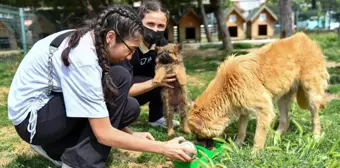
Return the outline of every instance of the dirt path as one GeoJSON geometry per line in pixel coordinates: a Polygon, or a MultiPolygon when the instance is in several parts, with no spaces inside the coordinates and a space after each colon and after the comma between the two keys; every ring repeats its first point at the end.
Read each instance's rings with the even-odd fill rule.
{"type": "MultiPolygon", "coordinates": [[[[265,44],[273,42],[277,40],[278,39],[260,39],[258,40],[242,40],[232,41],[233,45],[235,43],[243,43],[260,44],[265,44]]],[[[192,43],[185,43],[183,44],[183,48],[196,48],[196,49],[200,47],[198,46],[205,45],[218,45],[222,44],[222,41],[217,41],[213,42],[208,42],[192,43]]]]}
{"type": "Polygon", "coordinates": [[[5,87],[0,87],[0,94],[7,94],[9,90],[9,88],[5,87]]]}
{"type": "Polygon", "coordinates": [[[220,54],[224,51],[213,48],[210,48],[208,49],[203,50],[195,49],[185,50],[183,51],[183,55],[184,57],[199,56],[205,58],[203,57],[215,56],[220,54]]]}
{"type": "Polygon", "coordinates": [[[327,61],[327,65],[326,63],[327,68],[338,67],[340,67],[340,63],[339,62],[327,61]]]}
{"type": "Polygon", "coordinates": [[[326,93],[326,101],[329,102],[332,100],[336,99],[340,99],[340,95],[338,94],[334,94],[326,93]]]}

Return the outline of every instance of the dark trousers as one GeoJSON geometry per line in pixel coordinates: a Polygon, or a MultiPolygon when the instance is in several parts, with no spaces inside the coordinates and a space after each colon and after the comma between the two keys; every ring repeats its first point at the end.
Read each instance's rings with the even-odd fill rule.
{"type": "MultiPolygon", "coordinates": [[[[143,94],[133,97],[136,98],[140,105],[143,105],[149,102],[149,122],[153,122],[156,121],[162,117],[163,117],[163,103],[161,99],[160,88],[156,88],[152,90],[143,94]]],[[[149,80],[153,78],[152,77],[140,76],[134,76],[133,79],[133,83],[141,83],[149,80]]]]}
{"type": "MultiPolygon", "coordinates": [[[[100,144],[94,135],[87,119],[81,118],[70,118],[66,117],[64,101],[62,93],[54,93],[55,97],[50,100],[43,108],[38,111],[38,117],[37,121],[36,134],[33,140],[32,144],[41,145],[42,147],[50,157],[56,160],[61,160],[66,164],[72,167],[81,168],[102,168],[107,167],[106,164],[111,147],[100,144]]],[[[112,126],[119,129],[126,127],[137,119],[140,112],[140,108],[138,102],[133,97],[128,97],[128,93],[131,85],[131,76],[127,70],[119,65],[111,68],[112,79],[119,91],[119,95],[114,103],[116,106],[108,109],[112,126]]],[[[16,129],[20,137],[27,142],[29,142],[29,134],[27,130],[28,118],[27,116],[26,120],[16,127],[16,129]]]]}

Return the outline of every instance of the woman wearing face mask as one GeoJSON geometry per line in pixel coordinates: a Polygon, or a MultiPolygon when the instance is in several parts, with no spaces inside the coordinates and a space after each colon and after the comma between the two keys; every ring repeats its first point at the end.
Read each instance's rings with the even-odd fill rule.
{"type": "Polygon", "coordinates": [[[131,84],[131,79],[127,70],[121,67],[109,67],[109,61],[117,62],[130,58],[140,43],[143,33],[143,26],[139,18],[132,8],[125,6],[113,6],[102,11],[93,25],[88,25],[75,30],[67,30],[53,34],[37,42],[24,58],[17,70],[11,85],[8,97],[8,116],[12,121],[19,136],[26,142],[31,144],[32,148],[58,166],[69,167],[106,167],[106,163],[111,147],[137,151],[150,152],[162,154],[172,159],[182,161],[190,161],[191,159],[185,152],[194,152],[180,145],[178,141],[185,140],[181,137],[165,142],[155,141],[150,133],[134,132],[127,127],[138,117],[140,110],[138,102],[128,95],[131,84]]]}
{"type": "MultiPolygon", "coordinates": [[[[125,61],[118,64],[127,69],[133,76],[133,84],[129,92],[129,95],[135,97],[138,101],[141,106],[149,102],[149,123],[153,126],[160,126],[166,128],[166,122],[163,116],[163,107],[161,99],[160,90],[161,87],[168,87],[172,88],[171,83],[176,81],[175,74],[170,74],[166,76],[161,84],[156,84],[152,82],[155,74],[155,59],[157,54],[155,50],[155,46],[165,46],[168,42],[164,37],[164,33],[166,28],[169,17],[167,9],[158,1],[143,1],[143,3],[139,9],[139,15],[142,20],[144,28],[144,39],[141,43],[138,50],[134,53],[133,58],[129,61],[125,61]]],[[[175,127],[179,125],[178,121],[174,120],[173,122],[175,127]]]]}

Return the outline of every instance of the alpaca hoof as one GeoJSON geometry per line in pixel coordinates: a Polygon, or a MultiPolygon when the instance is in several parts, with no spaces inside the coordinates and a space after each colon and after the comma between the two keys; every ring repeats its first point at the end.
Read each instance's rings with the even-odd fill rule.
{"type": "Polygon", "coordinates": [[[242,145],[244,141],[242,140],[240,140],[236,139],[234,143],[238,146],[242,145]]]}
{"type": "Polygon", "coordinates": [[[175,133],[176,132],[172,129],[170,130],[168,130],[168,136],[173,136],[175,133]]]}
{"type": "Polygon", "coordinates": [[[253,147],[251,154],[254,156],[258,155],[259,153],[263,148],[259,147],[253,147]]]}
{"type": "Polygon", "coordinates": [[[191,130],[187,127],[185,127],[184,130],[185,133],[190,134],[191,134],[191,130]]]}

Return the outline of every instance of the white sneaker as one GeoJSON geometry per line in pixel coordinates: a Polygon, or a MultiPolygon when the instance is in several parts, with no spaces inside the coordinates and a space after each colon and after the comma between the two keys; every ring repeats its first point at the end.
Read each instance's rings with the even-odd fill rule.
{"type": "Polygon", "coordinates": [[[69,166],[64,163],[62,163],[62,168],[73,168],[69,166]]]}
{"type": "MultiPolygon", "coordinates": [[[[155,126],[160,126],[164,128],[167,128],[166,119],[163,117],[158,120],[154,122],[149,122],[151,126],[157,127],[155,126]]],[[[176,120],[173,120],[173,126],[174,128],[179,126],[180,124],[180,122],[176,120]]]]}
{"type": "Polygon", "coordinates": [[[62,162],[60,161],[55,160],[49,157],[42,147],[37,145],[32,145],[32,144],[30,145],[32,149],[39,153],[39,154],[49,160],[58,167],[61,167],[62,166],[62,162]]]}

